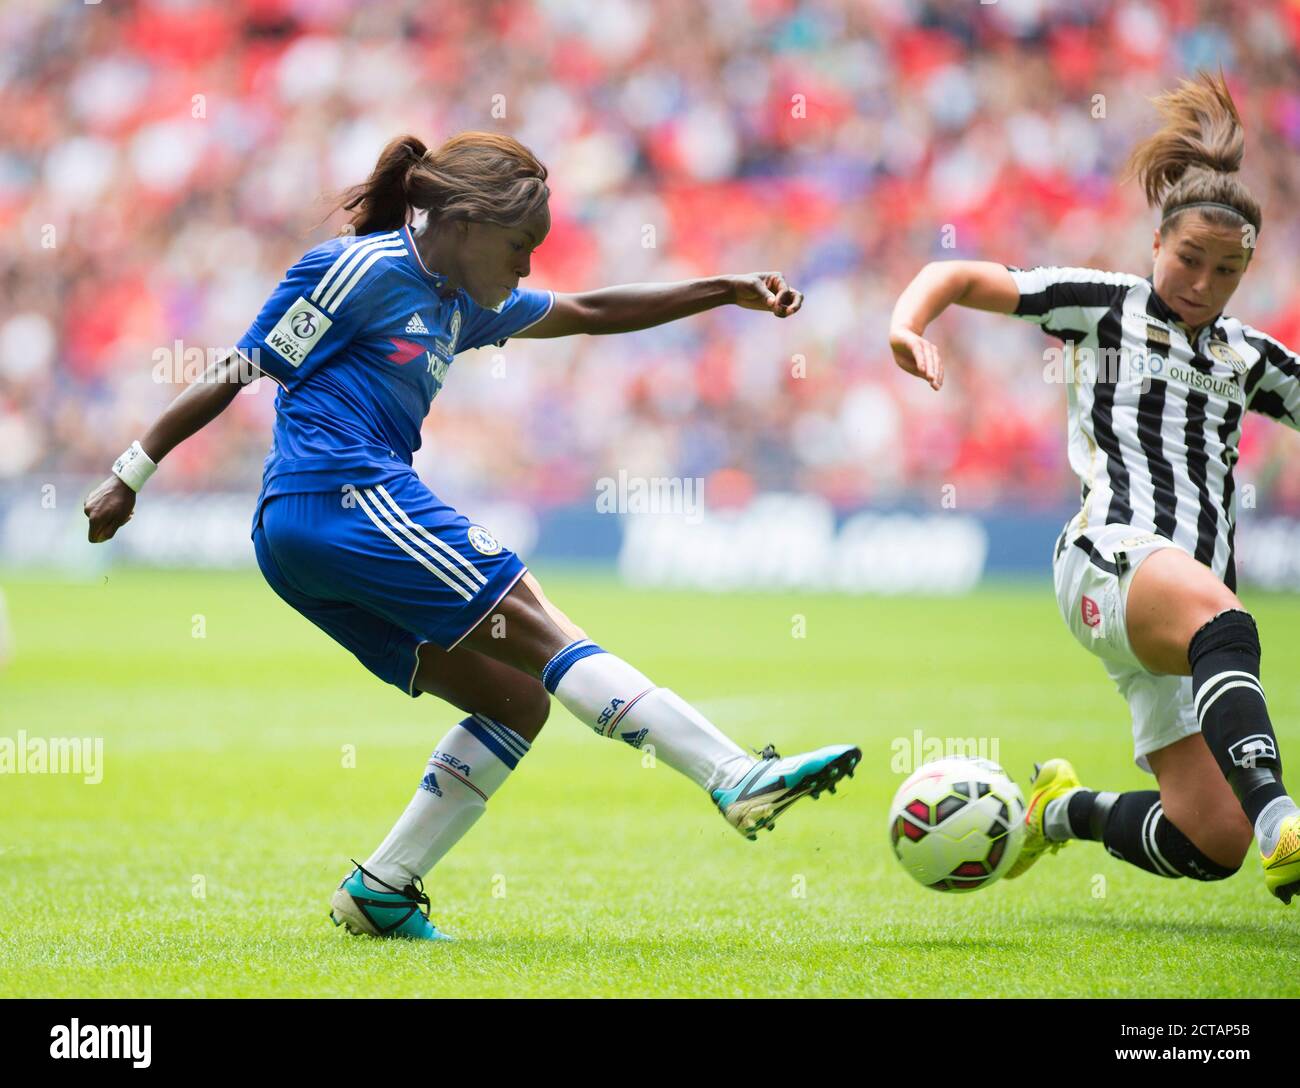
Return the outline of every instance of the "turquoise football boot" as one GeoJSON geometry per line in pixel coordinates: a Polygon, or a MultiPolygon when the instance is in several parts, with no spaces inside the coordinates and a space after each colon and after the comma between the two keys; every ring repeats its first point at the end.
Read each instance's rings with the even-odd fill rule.
{"type": "Polygon", "coordinates": [[[759,755],[759,761],[733,786],[712,791],[711,797],[728,822],[750,841],[757,839],[757,831],[764,829],[771,831],[777,817],[794,802],[809,794],[816,799],[824,789],[834,794],[836,783],[844,777],[851,777],[862,754],[858,747],[843,745],[827,746],[811,752],[783,759],[770,744],[759,755]]]}
{"type": "Polygon", "coordinates": [[[355,869],[346,877],[332,896],[330,917],[336,926],[343,925],[354,935],[421,940],[454,940],[439,930],[428,918],[430,903],[418,877],[401,891],[365,870],[354,860],[355,869]],[[362,880],[363,873],[372,883],[382,885],[387,891],[375,891],[362,880]]]}

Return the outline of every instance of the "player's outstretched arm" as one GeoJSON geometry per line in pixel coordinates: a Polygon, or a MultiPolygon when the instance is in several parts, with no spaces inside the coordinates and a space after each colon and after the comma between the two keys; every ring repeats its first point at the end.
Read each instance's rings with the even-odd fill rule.
{"type": "Polygon", "coordinates": [[[631,284],[572,294],[556,293],[554,305],[546,317],[514,336],[518,338],[547,338],[581,334],[601,335],[634,331],[673,321],[722,305],[738,305],[745,308],[767,311],[783,319],[797,312],[802,305],[803,295],[790,287],[780,271],[742,275],[729,275],[670,283],[631,284]]]}
{"type": "MultiPolygon", "coordinates": [[[[154,466],[177,445],[217,417],[231,402],[243,386],[260,376],[254,367],[240,355],[233,353],[209,367],[201,379],[184,389],[162,413],[139,442],[144,457],[154,466]]],[[[91,543],[107,541],[132,517],[137,491],[118,475],[116,470],[86,498],[84,512],[89,520],[88,538],[91,543]]]]}
{"type": "Polygon", "coordinates": [[[942,386],[944,370],[937,347],[923,336],[926,329],[945,309],[954,304],[1005,314],[1014,313],[1020,297],[1019,289],[1006,266],[992,262],[969,261],[930,262],[923,267],[901,294],[894,308],[890,325],[890,344],[896,364],[906,372],[925,379],[936,391],[942,386]]]}

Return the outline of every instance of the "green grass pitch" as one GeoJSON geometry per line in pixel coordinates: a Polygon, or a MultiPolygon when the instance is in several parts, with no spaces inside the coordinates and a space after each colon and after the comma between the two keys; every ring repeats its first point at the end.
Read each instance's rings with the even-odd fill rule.
{"type": "MultiPolygon", "coordinates": [[[[1152,781],[1132,765],[1127,711],[1098,664],[1070,641],[1046,583],[988,589],[961,600],[790,594],[723,596],[635,591],[606,578],[540,571],[550,596],[597,640],[696,704],[741,743],[790,751],[851,740],[865,751],[859,774],[833,797],[801,802],[755,844],[740,839],[687,780],[622,745],[596,738],[557,705],[536,746],[476,827],[427,880],[437,922],[461,941],[440,947],[352,938],[327,922],[327,899],[354,857],[365,858],[411,795],[434,743],[459,714],[428,696],[413,701],[383,684],[271,594],[256,574],[119,573],[80,583],[15,577],[5,581],[17,656],[0,678],[0,736],[103,737],[104,781],[93,786],[72,775],[0,775],[0,996],[506,996],[652,995],[981,996],[1300,996],[1300,907],[1283,908],[1265,893],[1256,855],[1223,884],[1162,880],[1127,867],[1086,842],[1045,858],[1026,878],[960,897],[920,889],[895,865],[884,828],[899,752],[919,729],[925,738],[985,738],[1022,786],[1034,759],[1068,754],[1088,784],[1113,789],[1148,788],[1152,781]]],[[[1284,751],[1300,752],[1300,698],[1292,663],[1300,633],[1300,598],[1251,597],[1263,633],[1266,688],[1284,751]]]]}

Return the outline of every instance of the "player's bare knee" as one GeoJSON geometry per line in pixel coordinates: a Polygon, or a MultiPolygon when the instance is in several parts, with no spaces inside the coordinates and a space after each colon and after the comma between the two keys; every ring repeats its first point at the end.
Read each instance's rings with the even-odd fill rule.
{"type": "Polygon", "coordinates": [[[519,713],[525,728],[531,736],[536,736],[541,730],[548,719],[551,707],[551,695],[539,681],[528,686],[520,701],[519,713]]]}
{"type": "Polygon", "coordinates": [[[1238,807],[1225,815],[1224,844],[1225,856],[1235,859],[1233,863],[1236,868],[1244,861],[1254,840],[1254,829],[1245,814],[1238,807]]]}
{"type": "Polygon", "coordinates": [[[1246,857],[1253,839],[1253,833],[1247,825],[1244,835],[1236,827],[1218,828],[1213,833],[1213,837],[1208,839],[1199,847],[1205,855],[1218,864],[1234,871],[1240,868],[1246,857]]]}
{"type": "Polygon", "coordinates": [[[521,684],[510,695],[501,719],[504,724],[530,742],[538,735],[548,719],[551,701],[550,695],[541,683],[533,681],[526,684],[521,684]]]}
{"type": "Polygon", "coordinates": [[[1216,579],[1209,579],[1198,587],[1196,598],[1196,630],[1198,631],[1224,612],[1235,611],[1249,614],[1234,592],[1216,579]]]}
{"type": "Polygon", "coordinates": [[[1253,829],[1239,808],[1209,807],[1193,804],[1179,806],[1176,802],[1172,811],[1165,805],[1166,814],[1201,853],[1217,864],[1235,871],[1243,863],[1253,839],[1253,829]]]}
{"type": "Polygon", "coordinates": [[[1237,869],[1244,863],[1254,840],[1253,829],[1248,829],[1245,834],[1239,834],[1231,845],[1231,850],[1226,853],[1232,860],[1230,864],[1232,868],[1237,869]]]}

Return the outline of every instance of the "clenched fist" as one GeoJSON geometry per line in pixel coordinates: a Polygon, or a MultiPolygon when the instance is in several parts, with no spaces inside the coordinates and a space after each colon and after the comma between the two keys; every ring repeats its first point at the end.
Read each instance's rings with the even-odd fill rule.
{"type": "Polygon", "coordinates": [[[88,540],[92,543],[102,542],[111,539],[115,534],[133,515],[136,493],[115,475],[111,475],[88,496],[84,505],[84,512],[89,520],[88,540]]]}

